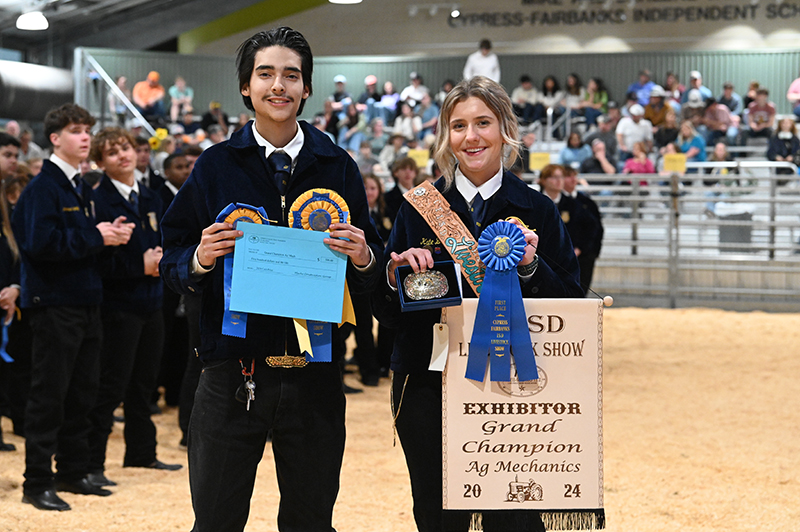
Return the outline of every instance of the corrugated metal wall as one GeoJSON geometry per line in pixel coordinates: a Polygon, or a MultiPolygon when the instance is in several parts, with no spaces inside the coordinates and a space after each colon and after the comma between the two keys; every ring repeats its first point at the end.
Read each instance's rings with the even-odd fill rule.
{"type": "MultiPolygon", "coordinates": [[[[563,81],[570,72],[578,73],[585,83],[590,77],[600,77],[605,81],[612,99],[623,100],[626,87],[637,79],[639,70],[646,68],[652,71],[655,82],[662,84],[667,70],[676,72],[683,83],[687,83],[690,70],[698,70],[704,75],[704,83],[716,95],[720,94],[725,81],[733,82],[738,93],[744,95],[749,81],[756,79],[769,90],[780,114],[792,112],[784,95],[789,85],[800,74],[800,50],[775,50],[769,51],[644,52],[605,54],[517,55],[500,57],[504,85],[510,92],[516,85],[521,74],[530,74],[537,86],[548,73],[563,81]]],[[[219,100],[228,114],[233,115],[244,110],[237,88],[234,59],[149,52],[136,52],[101,49],[87,49],[112,76],[127,75],[130,85],[144,78],[150,70],[158,70],[162,76],[162,83],[168,88],[176,75],[182,75],[195,90],[195,102],[197,110],[205,110],[211,99],[219,100]]],[[[356,97],[363,91],[363,79],[370,74],[376,75],[380,81],[392,80],[398,91],[408,84],[409,73],[415,71],[422,75],[428,88],[437,89],[446,78],[460,80],[465,58],[441,57],[319,57],[315,58],[314,93],[306,107],[305,116],[311,116],[322,109],[322,99],[334,91],[333,76],[344,73],[348,80],[348,90],[356,97]]]]}

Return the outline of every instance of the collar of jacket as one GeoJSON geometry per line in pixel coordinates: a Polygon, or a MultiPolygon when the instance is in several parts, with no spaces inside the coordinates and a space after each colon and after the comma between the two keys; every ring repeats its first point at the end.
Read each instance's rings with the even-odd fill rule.
{"type": "MultiPolygon", "coordinates": [[[[318,158],[336,158],[340,155],[335,146],[326,135],[304,121],[298,121],[298,125],[302,128],[304,136],[304,142],[292,174],[300,173],[310,166],[318,158]]],[[[233,134],[228,142],[227,147],[237,151],[257,151],[261,148],[258,144],[253,133],[251,122],[233,134]]]]}
{"type": "MultiPolygon", "coordinates": [[[[516,210],[531,210],[535,208],[531,198],[531,188],[509,171],[505,171],[502,178],[502,185],[492,197],[490,202],[488,216],[493,216],[510,205],[516,210]]],[[[471,217],[468,205],[454,185],[444,192],[444,178],[437,180],[434,186],[441,192],[450,204],[453,211],[470,219],[471,217]]]]}

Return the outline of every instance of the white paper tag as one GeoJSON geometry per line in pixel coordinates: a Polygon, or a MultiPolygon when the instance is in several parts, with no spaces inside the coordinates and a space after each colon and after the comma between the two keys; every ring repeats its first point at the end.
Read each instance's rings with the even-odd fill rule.
{"type": "Polygon", "coordinates": [[[449,346],[449,331],[447,323],[437,323],[433,325],[433,344],[431,360],[429,370],[434,371],[443,372],[445,368],[449,346]]]}

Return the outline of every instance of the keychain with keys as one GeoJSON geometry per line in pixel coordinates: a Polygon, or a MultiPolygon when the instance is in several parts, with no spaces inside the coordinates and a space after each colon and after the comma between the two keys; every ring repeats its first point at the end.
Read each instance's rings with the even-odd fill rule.
{"type": "Polygon", "coordinates": [[[255,391],[256,385],[252,378],[254,371],[255,360],[252,361],[249,372],[240,358],[239,362],[242,369],[242,374],[244,377],[244,383],[238,387],[235,394],[235,398],[240,402],[245,403],[249,412],[251,401],[255,401],[255,391]]]}

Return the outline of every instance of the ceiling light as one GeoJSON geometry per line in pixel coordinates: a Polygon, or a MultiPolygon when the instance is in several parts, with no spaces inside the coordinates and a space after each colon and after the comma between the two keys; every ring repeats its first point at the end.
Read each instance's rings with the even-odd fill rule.
{"type": "Polygon", "coordinates": [[[450,14],[451,17],[454,18],[458,18],[460,15],[461,14],[458,8],[453,8],[453,9],[450,14]]]}
{"type": "Polygon", "coordinates": [[[37,31],[48,30],[49,24],[44,14],[40,11],[32,11],[30,12],[24,13],[19,16],[16,21],[16,28],[20,30],[37,31]]]}
{"type": "Polygon", "coordinates": [[[335,4],[356,4],[361,3],[362,0],[328,0],[330,3],[335,4]]]}

